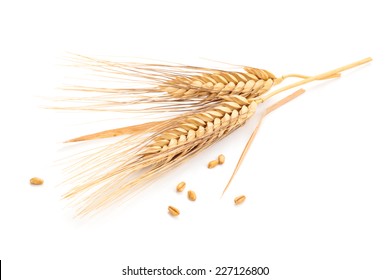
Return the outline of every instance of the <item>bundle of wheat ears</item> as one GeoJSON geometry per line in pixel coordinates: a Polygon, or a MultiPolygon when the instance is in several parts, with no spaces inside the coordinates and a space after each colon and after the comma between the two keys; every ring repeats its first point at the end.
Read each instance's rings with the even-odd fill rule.
{"type": "Polygon", "coordinates": [[[81,97],[71,99],[83,102],[82,106],[73,106],[69,109],[94,110],[149,113],[153,114],[166,113],[170,114],[157,120],[132,126],[117,128],[75,138],[66,142],[75,142],[124,135],[117,142],[108,145],[95,152],[79,157],[76,163],[72,165],[70,178],[67,182],[75,186],[63,197],[74,199],[78,206],[77,215],[87,215],[101,209],[135,192],[168,171],[220,140],[242,126],[260,109],[262,113],[256,127],[248,141],[225,190],[236,173],[258,130],[262,117],[303,93],[303,88],[274,102],[267,101],[277,94],[313,81],[339,77],[343,71],[371,61],[370,57],[321,74],[312,76],[293,74],[278,77],[266,70],[249,67],[240,67],[235,71],[198,67],[168,63],[150,63],[116,62],[95,59],[77,55],[76,60],[86,67],[125,82],[125,87],[121,88],[89,87],[73,86],[65,89],[81,92],[81,97]],[[287,78],[295,78],[299,81],[271,91],[273,87],[283,82],[287,78]]]}

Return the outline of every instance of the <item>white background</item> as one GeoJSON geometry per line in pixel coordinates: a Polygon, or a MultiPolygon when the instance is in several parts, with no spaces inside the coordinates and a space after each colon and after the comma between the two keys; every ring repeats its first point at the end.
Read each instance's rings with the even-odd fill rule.
{"type": "MultiPolygon", "coordinates": [[[[264,279],[390,279],[390,211],[389,84],[388,80],[389,58],[388,28],[390,24],[385,1],[199,1],[2,1],[0,5],[1,174],[0,193],[0,255],[4,279],[150,279],[146,277],[121,276],[121,269],[127,266],[202,268],[215,271],[215,266],[269,266],[270,275],[264,279]],[[65,79],[61,59],[67,52],[95,55],[146,57],[184,62],[200,58],[212,59],[267,69],[278,75],[291,73],[316,74],[370,56],[375,60],[370,64],[345,73],[341,79],[308,85],[304,95],[266,117],[251,150],[229,190],[221,200],[220,195],[232,171],[250,131],[245,128],[174,171],[120,207],[111,209],[92,219],[73,219],[72,210],[60,197],[67,190],[55,185],[62,179],[55,160],[67,153],[60,141],[86,132],[83,125],[95,117],[88,114],[61,114],[41,109],[41,96],[54,96],[65,79]],[[198,200],[193,204],[173,190],[182,179],[198,194],[198,200]],[[226,155],[226,164],[210,171],[204,166],[220,152],[226,155]],[[40,176],[47,179],[43,187],[31,187],[28,182],[31,176],[40,176]],[[165,213],[168,204],[176,205],[183,213],[176,219],[165,213]],[[238,208],[233,205],[233,197],[244,193],[248,200],[238,208]]],[[[224,279],[254,279],[259,277],[219,276],[224,279]]],[[[98,121],[87,127],[91,132],[101,128],[98,121]]],[[[181,279],[214,279],[210,272],[207,277],[181,277],[181,279]]],[[[113,120],[109,127],[121,126],[113,120]]],[[[108,114],[107,119],[113,119],[117,116],[108,114]]]]}

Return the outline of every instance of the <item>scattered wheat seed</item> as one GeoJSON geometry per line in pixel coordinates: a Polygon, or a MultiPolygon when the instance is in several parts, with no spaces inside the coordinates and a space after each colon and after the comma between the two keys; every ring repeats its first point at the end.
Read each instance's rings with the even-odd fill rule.
{"type": "Polygon", "coordinates": [[[190,190],[188,192],[188,199],[192,201],[195,201],[197,198],[196,193],[194,191],[190,190]]]}
{"type": "Polygon", "coordinates": [[[44,180],[40,178],[36,177],[34,177],[30,179],[30,184],[33,185],[42,185],[44,182],[44,180]]]}
{"type": "Polygon", "coordinates": [[[219,163],[219,161],[217,160],[213,160],[208,163],[208,168],[210,169],[216,167],[219,163]]]}
{"type": "Polygon", "coordinates": [[[184,182],[180,182],[177,186],[176,188],[177,192],[181,192],[185,189],[186,185],[186,183],[184,182]]]}
{"type": "Polygon", "coordinates": [[[176,208],[172,206],[169,206],[168,209],[170,215],[174,216],[178,216],[180,213],[180,211],[176,208]]]}
{"type": "Polygon", "coordinates": [[[222,165],[223,163],[224,165],[225,160],[225,156],[222,154],[221,153],[218,157],[218,164],[222,165]]]}
{"type": "Polygon", "coordinates": [[[244,195],[239,195],[241,196],[237,196],[234,200],[234,202],[237,206],[238,205],[244,202],[246,198],[246,196],[244,195]]]}

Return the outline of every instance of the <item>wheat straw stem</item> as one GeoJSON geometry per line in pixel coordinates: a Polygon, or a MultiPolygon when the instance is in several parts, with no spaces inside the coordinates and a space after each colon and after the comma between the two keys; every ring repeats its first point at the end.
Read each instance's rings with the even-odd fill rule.
{"type": "Polygon", "coordinates": [[[267,100],[273,96],[281,92],[288,90],[292,88],[297,87],[316,80],[320,80],[337,74],[341,72],[358,66],[369,62],[373,60],[370,56],[366,58],[355,62],[335,69],[318,75],[312,76],[303,80],[297,82],[280,88],[276,90],[265,96],[256,102],[261,103],[267,100]]]}
{"type": "Polygon", "coordinates": [[[292,100],[304,93],[306,91],[303,89],[299,89],[299,90],[287,96],[275,103],[266,108],[266,110],[264,116],[268,115],[268,114],[282,106],[292,100]]]}
{"type": "MultiPolygon", "coordinates": [[[[285,97],[267,108],[264,114],[260,119],[257,124],[248,141],[230,178],[227,184],[222,193],[222,197],[226,191],[231,183],[233,179],[240,167],[255,137],[258,132],[259,128],[264,116],[268,115],[271,112],[292,100],[299,96],[305,92],[305,90],[301,89],[285,97]]],[[[352,63],[321,74],[310,77],[304,78],[305,79],[281,88],[271,93],[267,96],[263,98],[255,100],[257,103],[261,103],[275,95],[286,90],[311,82],[311,81],[325,79],[334,77],[338,77],[340,72],[363,64],[372,61],[372,58],[369,57],[353,63],[352,63]]],[[[300,75],[292,74],[283,77],[283,78],[290,77],[297,77],[300,75]]],[[[302,79],[305,76],[301,75],[302,79]]]]}
{"type": "MultiPolygon", "coordinates": [[[[284,75],[279,78],[280,79],[285,80],[283,79],[290,78],[299,78],[306,79],[312,77],[310,76],[299,74],[287,74],[289,75],[284,75]]],[[[340,77],[340,74],[338,73],[335,74],[321,79],[327,79],[340,77]]]]}
{"type": "Polygon", "coordinates": [[[295,92],[285,97],[277,102],[266,109],[264,115],[261,116],[255,128],[247,142],[242,153],[230,178],[224,190],[223,191],[221,197],[225,193],[239,169],[254,139],[258,132],[263,119],[266,115],[285,104],[299,96],[305,92],[305,90],[304,89],[300,89],[295,92]]]}

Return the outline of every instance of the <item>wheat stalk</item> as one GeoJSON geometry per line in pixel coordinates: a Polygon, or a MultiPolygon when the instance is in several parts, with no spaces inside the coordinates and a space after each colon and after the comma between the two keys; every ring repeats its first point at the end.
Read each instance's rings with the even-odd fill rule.
{"type": "MultiPolygon", "coordinates": [[[[256,111],[259,104],[266,114],[299,95],[303,92],[301,90],[266,108],[262,103],[281,92],[308,83],[312,81],[337,77],[341,71],[366,63],[372,59],[368,58],[315,76],[288,75],[277,78],[267,71],[251,68],[244,68],[246,73],[230,73],[201,68],[178,66],[134,64],[126,73],[130,71],[150,77],[150,71],[157,71],[161,76],[153,89],[159,88],[164,94],[165,98],[176,98],[177,102],[189,102],[199,98],[200,105],[187,112],[169,119],[133,126],[111,130],[84,136],[70,140],[70,142],[128,134],[125,138],[95,153],[79,158],[70,171],[72,175],[68,181],[77,185],[64,196],[68,198],[74,197],[79,204],[78,215],[85,215],[101,209],[124,197],[128,194],[136,191],[161,175],[220,140],[243,125],[256,111]],[[300,77],[302,80],[266,94],[273,85],[281,82],[285,77],[300,77]]],[[[260,121],[248,142],[233,174],[229,184],[236,173],[255,136],[260,124],[260,121]]],[[[154,103],[154,98],[148,101],[154,103]]]]}

